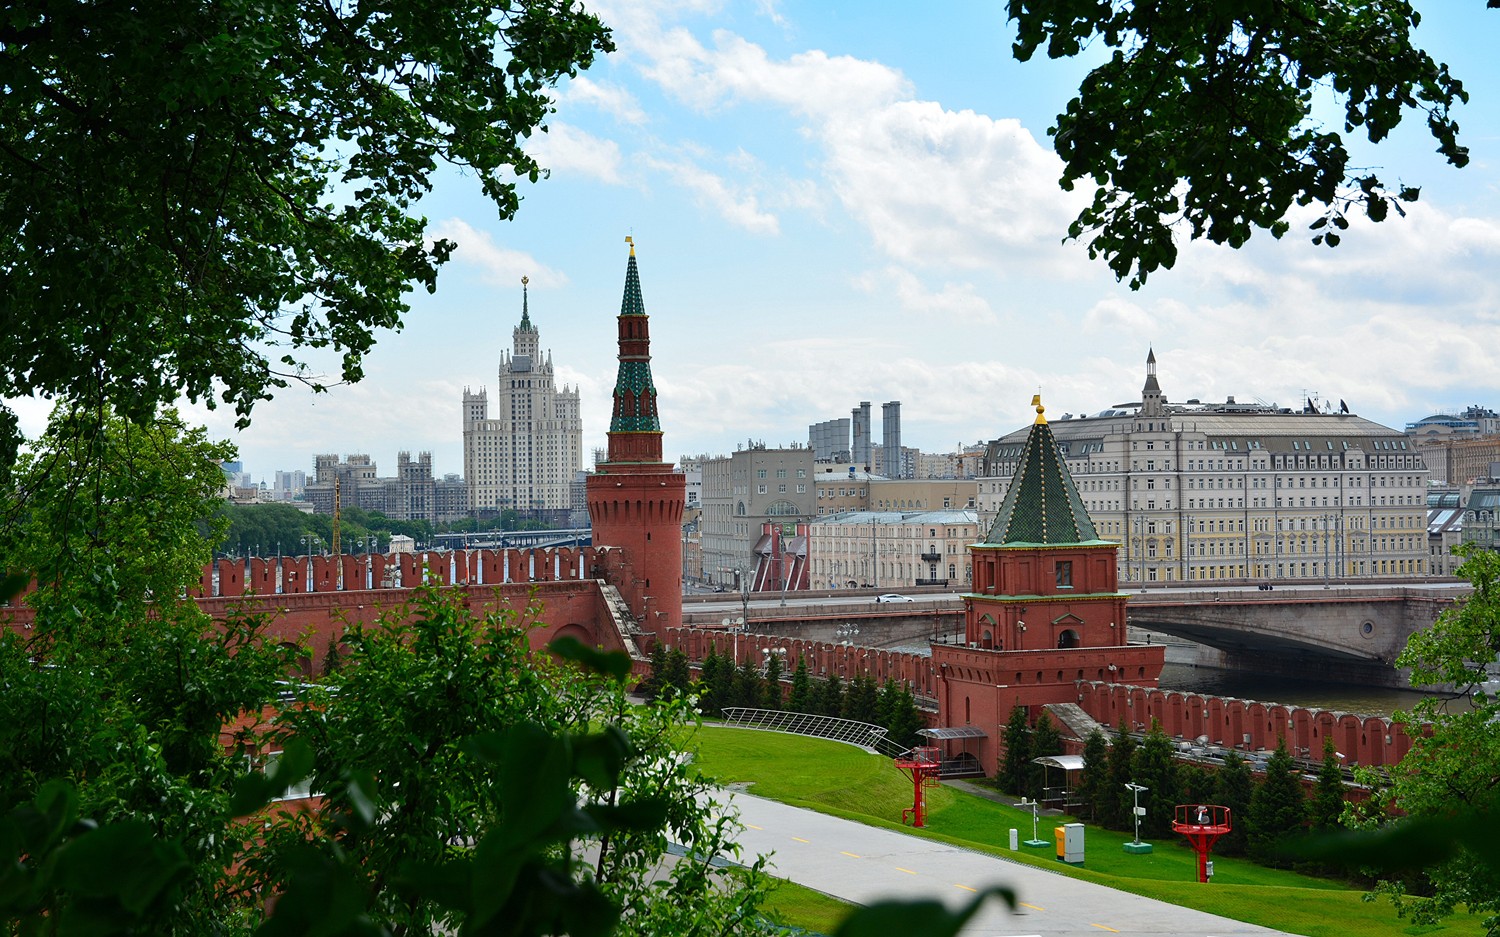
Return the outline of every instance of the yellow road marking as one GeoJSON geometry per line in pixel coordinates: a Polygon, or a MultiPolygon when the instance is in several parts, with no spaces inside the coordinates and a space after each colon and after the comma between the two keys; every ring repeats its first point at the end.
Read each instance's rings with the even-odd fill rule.
{"type": "Polygon", "coordinates": [[[746,826],[751,829],[762,830],[765,828],[752,824],[747,823],[746,826]]]}
{"type": "Polygon", "coordinates": [[[842,854],[854,858],[862,858],[858,855],[847,851],[842,851],[842,854]]]}
{"type": "Polygon", "coordinates": [[[1116,929],[1108,927],[1107,926],[1095,923],[1091,923],[1090,927],[1091,926],[1107,931],[1117,933],[1120,932],[1116,929]]]}
{"type": "Polygon", "coordinates": [[[803,843],[809,843],[809,840],[798,837],[790,837],[795,841],[803,843]]]}
{"type": "Polygon", "coordinates": [[[977,892],[977,889],[966,885],[960,884],[955,883],[955,887],[966,890],[972,892],[977,892]]]}
{"type": "Polygon", "coordinates": [[[894,867],[899,871],[909,874],[914,874],[912,875],[918,874],[911,870],[899,867],[894,867]]]}
{"type": "Polygon", "coordinates": [[[1040,911],[1044,911],[1045,909],[1034,905],[1023,902],[1018,902],[1021,906],[1035,910],[1040,911]]]}

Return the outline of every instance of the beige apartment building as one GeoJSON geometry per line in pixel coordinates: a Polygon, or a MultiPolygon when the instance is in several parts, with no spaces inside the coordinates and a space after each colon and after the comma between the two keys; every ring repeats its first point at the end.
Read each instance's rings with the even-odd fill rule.
{"type": "MultiPolygon", "coordinates": [[[[1296,411],[1258,404],[1188,402],[1170,405],[1158,384],[1154,353],[1149,356],[1141,400],[1090,415],[1051,420],[1050,426],[1101,538],[1119,541],[1120,580],[1140,582],[1223,580],[1292,581],[1416,577],[1428,573],[1427,496],[1429,472],[1406,434],[1345,412],[1323,413],[1308,405],[1296,411]]],[[[994,517],[1014,473],[1029,426],[990,443],[979,491],[981,518],[994,517]]]]}
{"type": "Polygon", "coordinates": [[[978,509],[978,479],[890,479],[855,469],[851,466],[818,464],[816,474],[817,516],[826,516],[854,511],[916,511],[978,509]]]}
{"type": "Polygon", "coordinates": [[[803,447],[769,448],[757,445],[723,457],[702,459],[701,582],[738,588],[740,577],[757,569],[753,549],[762,535],[765,521],[793,524],[810,520],[815,514],[813,449],[803,447]]]}
{"type": "Polygon", "coordinates": [[[811,589],[871,588],[896,591],[915,586],[950,586],[956,589],[966,588],[971,580],[970,547],[981,535],[977,511],[960,509],[916,512],[884,511],[858,511],[816,518],[808,526],[808,559],[811,589]]]}

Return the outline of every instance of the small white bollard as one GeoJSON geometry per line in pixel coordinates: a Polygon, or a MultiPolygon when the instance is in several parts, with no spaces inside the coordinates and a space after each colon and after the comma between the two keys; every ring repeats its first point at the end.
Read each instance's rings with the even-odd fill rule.
{"type": "Polygon", "coordinates": [[[1014,851],[1019,849],[1019,833],[1017,828],[1011,828],[1009,831],[1009,848],[1014,851]]]}

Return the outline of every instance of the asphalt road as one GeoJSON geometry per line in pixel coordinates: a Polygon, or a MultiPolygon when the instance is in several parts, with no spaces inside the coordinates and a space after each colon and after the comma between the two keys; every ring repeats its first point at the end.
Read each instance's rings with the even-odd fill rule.
{"type": "Polygon", "coordinates": [[[1014,913],[992,898],[962,932],[967,937],[986,935],[1053,937],[1094,937],[1112,933],[1158,937],[1234,937],[1238,935],[1277,935],[1283,933],[1087,883],[1033,867],[888,830],[868,826],[736,792],[732,800],[748,830],[739,838],[748,855],[769,855],[771,873],[860,905],[893,898],[936,898],[954,908],[973,898],[976,890],[1001,883],[1016,890],[1019,903],[1014,913]]]}

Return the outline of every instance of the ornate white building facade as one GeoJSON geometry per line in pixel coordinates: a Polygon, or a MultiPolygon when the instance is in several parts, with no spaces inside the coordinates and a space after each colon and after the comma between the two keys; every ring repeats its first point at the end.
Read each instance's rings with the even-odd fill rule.
{"type": "Polygon", "coordinates": [[[523,516],[566,525],[568,512],[574,507],[573,480],[582,467],[582,431],[578,390],[567,385],[557,388],[550,350],[543,356],[538,332],[529,317],[529,305],[523,277],[523,314],[513,333],[513,351],[501,353],[495,399],[496,413],[490,417],[488,392],[484,387],[473,393],[466,386],[463,396],[464,476],[468,489],[470,510],[478,514],[514,509],[523,516]]]}
{"type": "MultiPolygon", "coordinates": [[[[1220,580],[1301,581],[1415,577],[1428,574],[1427,513],[1428,472],[1418,451],[1402,432],[1345,412],[1319,412],[1311,405],[1295,411],[1258,404],[1204,403],[1169,404],[1157,381],[1155,357],[1150,354],[1140,403],[1122,404],[1093,415],[1051,420],[1051,429],[1101,538],[1119,542],[1119,579],[1137,582],[1220,580]]],[[[989,444],[979,490],[982,515],[992,518],[1003,500],[1029,428],[1020,429],[989,444]]]]}

